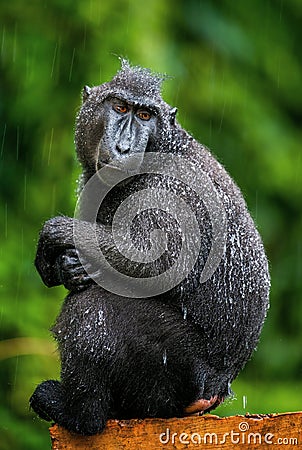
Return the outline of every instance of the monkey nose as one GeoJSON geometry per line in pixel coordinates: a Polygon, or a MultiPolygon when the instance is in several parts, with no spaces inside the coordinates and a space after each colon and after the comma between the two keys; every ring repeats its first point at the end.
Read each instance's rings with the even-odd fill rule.
{"type": "Polygon", "coordinates": [[[121,154],[126,154],[130,152],[130,146],[126,144],[125,145],[119,144],[117,144],[116,147],[117,152],[121,154]]]}

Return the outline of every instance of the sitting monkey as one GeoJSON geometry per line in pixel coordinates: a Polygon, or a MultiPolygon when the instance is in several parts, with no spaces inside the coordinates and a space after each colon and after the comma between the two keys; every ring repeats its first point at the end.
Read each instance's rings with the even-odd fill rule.
{"type": "MultiPolygon", "coordinates": [[[[36,266],[46,286],[64,285],[70,290],[52,331],[58,344],[62,364],[61,381],[50,380],[39,384],[29,402],[41,418],[54,421],[72,431],[87,435],[102,431],[108,418],[172,417],[200,411],[210,411],[231,394],[230,385],[250,357],[257,344],[269,304],[270,281],[267,261],[261,240],[238,188],[224,169],[207,149],[191,137],[175,120],[176,110],[163,101],[160,91],[163,77],[143,68],[131,66],[123,59],[121,69],[111,81],[92,88],[85,87],[82,106],[76,121],[76,150],[82,167],[81,188],[83,192],[95,176],[104,181],[112,174],[117,183],[111,183],[103,200],[96,199],[99,203],[94,225],[87,216],[79,218],[57,217],[46,222],[41,232],[36,257],[36,266]],[[123,218],[128,208],[120,209],[124,201],[131,196],[137,200],[137,211],[130,214],[132,222],[124,231],[123,218]],[[104,264],[98,267],[98,254],[92,254],[96,245],[108,263],[121,278],[111,278],[104,264]],[[114,235],[114,217],[120,210],[121,245],[117,247],[114,235]],[[151,192],[154,206],[146,207],[142,199],[151,192]],[[154,255],[148,259],[138,256],[150,252],[154,255]],[[186,205],[194,216],[191,221],[186,205]],[[219,250],[214,256],[213,247],[219,250]],[[156,248],[156,237],[160,242],[156,248]]],[[[95,201],[95,196],[88,196],[82,205],[95,201]]]]}

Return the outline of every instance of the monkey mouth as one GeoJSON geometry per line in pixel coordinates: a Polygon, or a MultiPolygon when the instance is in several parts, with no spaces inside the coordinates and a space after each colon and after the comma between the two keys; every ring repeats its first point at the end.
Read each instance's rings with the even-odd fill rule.
{"type": "Polygon", "coordinates": [[[137,155],[133,155],[127,159],[113,158],[103,158],[98,161],[98,170],[104,170],[113,171],[122,172],[130,176],[136,175],[136,174],[140,173],[140,168],[142,164],[142,157],[137,155]]]}
{"type": "Polygon", "coordinates": [[[109,169],[107,170],[125,171],[123,165],[119,160],[111,159],[109,157],[107,158],[103,158],[99,160],[97,166],[98,170],[109,169]]]}
{"type": "Polygon", "coordinates": [[[108,186],[113,187],[122,182],[122,184],[128,183],[133,176],[137,174],[137,169],[133,170],[129,169],[129,171],[125,165],[125,164],[120,161],[116,160],[112,160],[108,161],[101,160],[98,164],[98,169],[97,174],[100,180],[108,186]]]}

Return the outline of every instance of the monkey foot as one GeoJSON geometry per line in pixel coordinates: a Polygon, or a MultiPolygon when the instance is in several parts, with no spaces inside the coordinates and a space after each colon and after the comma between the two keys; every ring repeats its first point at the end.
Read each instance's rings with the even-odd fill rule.
{"type": "Polygon", "coordinates": [[[215,404],[217,406],[224,400],[215,395],[208,400],[204,399],[200,399],[196,401],[184,409],[184,413],[187,415],[197,414],[202,413],[207,410],[212,408],[215,404]]]}

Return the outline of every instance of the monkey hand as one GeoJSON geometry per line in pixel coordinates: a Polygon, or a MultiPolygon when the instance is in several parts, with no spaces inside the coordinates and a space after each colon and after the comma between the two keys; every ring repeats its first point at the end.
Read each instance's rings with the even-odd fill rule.
{"type": "Polygon", "coordinates": [[[62,284],[60,279],[60,275],[56,269],[55,263],[57,258],[69,248],[74,248],[73,235],[73,219],[66,217],[56,217],[46,221],[40,233],[35,261],[36,267],[42,279],[46,286],[50,287],[62,284]]]}
{"type": "Polygon", "coordinates": [[[55,263],[55,270],[59,279],[60,279],[60,284],[63,284],[65,288],[71,291],[81,291],[89,286],[94,283],[94,282],[86,272],[82,264],[80,259],[78,250],[69,248],[64,253],[58,256],[55,263]]]}
{"type": "MultiPolygon", "coordinates": [[[[75,248],[74,235],[75,224],[78,237],[78,241],[82,242],[83,247],[93,248],[94,240],[90,246],[90,238],[95,233],[91,223],[63,216],[59,216],[48,220],[44,225],[40,233],[35,262],[36,267],[45,285],[49,287],[55,286],[63,284],[68,290],[81,290],[94,282],[88,275],[79,259],[79,255],[75,248]]],[[[101,241],[108,242],[110,238],[102,227],[98,227],[98,235],[101,241]]],[[[97,251],[95,259],[98,255],[97,251]]]]}

